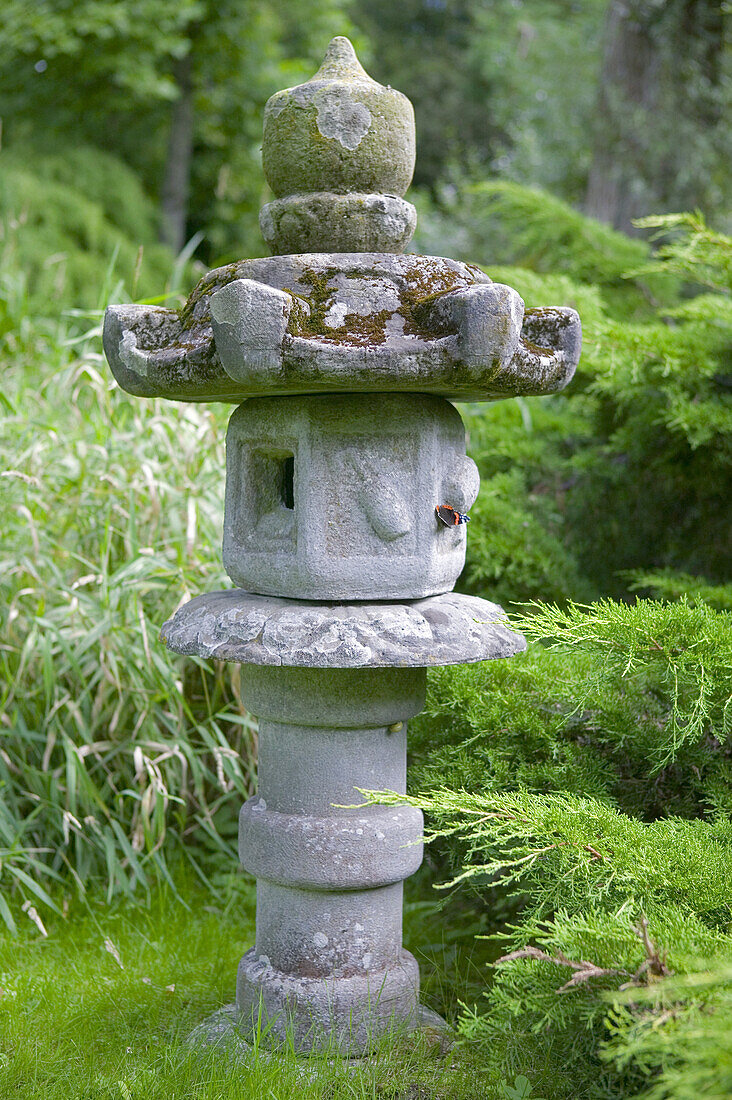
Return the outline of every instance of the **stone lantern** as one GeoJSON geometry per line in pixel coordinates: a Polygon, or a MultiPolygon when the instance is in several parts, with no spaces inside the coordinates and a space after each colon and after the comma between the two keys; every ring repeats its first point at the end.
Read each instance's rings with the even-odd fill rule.
{"type": "Polygon", "coordinates": [[[402,945],[402,883],[421,863],[422,814],[411,806],[363,806],[362,789],[405,792],[407,721],[423,707],[427,667],[508,657],[526,647],[494,603],[451,592],[465,560],[466,514],[478,494],[478,469],[466,455],[463,423],[452,402],[557,392],[571,379],[580,351],[580,320],[571,308],[526,309],[519,295],[473,266],[453,260],[403,253],[417,224],[415,208],[403,198],[413,172],[415,143],[412,104],[400,93],[373,81],[360,66],[349,40],[335,37],[313,79],[270,98],[264,116],[263,168],[275,198],[260,213],[261,230],[274,256],[230,264],[204,276],[181,311],[138,305],[109,307],[103,336],[106,354],[118,383],[132,395],[235,403],[227,437],[223,563],[236,588],[194,597],[163,626],[162,638],[171,650],[240,664],[242,700],[259,720],[259,788],[240,813],[240,863],[257,878],[256,942],[240,961],[236,1002],[241,1035],[259,1018],[272,1042],[289,1035],[300,1050],[336,1043],[344,1052],[359,1054],[394,1026],[415,1027],[420,1023],[418,966],[402,945]]]}

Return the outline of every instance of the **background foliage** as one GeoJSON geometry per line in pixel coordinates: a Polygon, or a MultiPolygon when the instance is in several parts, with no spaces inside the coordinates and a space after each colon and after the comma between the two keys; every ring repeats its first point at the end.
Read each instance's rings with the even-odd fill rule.
{"type": "Polygon", "coordinates": [[[584,351],[576,379],[562,396],[461,407],[483,483],[474,512],[462,588],[505,603],[532,644],[509,662],[435,671],[426,710],[411,726],[411,793],[434,835],[425,872],[409,885],[410,946],[425,958],[431,1002],[456,1020],[486,1096],[724,1098],[732,1093],[731,986],[732,544],[732,242],[729,237],[728,34],[722,7],[702,0],[564,2],[326,0],[300,19],[294,6],[278,0],[238,3],[60,0],[34,5],[8,0],[0,49],[0,333],[4,519],[0,699],[0,917],[9,934],[61,925],[63,913],[120,894],[136,905],[162,882],[185,899],[191,874],[216,898],[230,891],[238,807],[256,782],[256,732],[230,668],[171,657],[156,641],[160,625],[182,599],[227,582],[220,565],[223,441],[228,409],[131,400],[112,385],[99,345],[100,310],[108,300],[179,301],[205,265],[261,251],[255,215],[265,196],[259,165],[261,109],[270,92],[310,75],[331,33],[350,33],[372,74],[401,88],[415,100],[420,151],[415,194],[421,217],[415,249],[477,262],[533,305],[572,304],[583,318],[584,351]],[[443,940],[436,949],[433,881],[444,887],[443,940]],[[611,194],[592,185],[601,169],[614,180],[611,194]]]}

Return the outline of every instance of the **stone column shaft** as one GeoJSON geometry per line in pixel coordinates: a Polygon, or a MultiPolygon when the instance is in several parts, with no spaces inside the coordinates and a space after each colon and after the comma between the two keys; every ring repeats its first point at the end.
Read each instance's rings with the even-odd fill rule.
{"type": "Polygon", "coordinates": [[[385,1029],[415,1021],[419,981],[416,961],[402,947],[402,880],[416,870],[422,859],[422,814],[411,806],[363,806],[359,789],[406,790],[406,720],[423,707],[426,674],[423,669],[308,669],[243,666],[241,695],[249,709],[259,716],[259,792],[243,806],[240,819],[240,858],[243,866],[257,877],[257,921],[255,946],[241,959],[236,999],[243,1014],[257,1017],[273,1036],[284,1037],[287,1029],[302,1050],[334,1043],[352,1053],[364,1051],[385,1029]]]}

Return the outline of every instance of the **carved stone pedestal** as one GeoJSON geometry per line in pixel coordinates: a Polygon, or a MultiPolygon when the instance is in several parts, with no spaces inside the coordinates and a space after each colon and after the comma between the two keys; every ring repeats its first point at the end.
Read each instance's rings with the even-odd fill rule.
{"type": "Polygon", "coordinates": [[[411,806],[364,805],[362,790],[406,791],[407,721],[423,708],[427,665],[506,657],[524,648],[524,640],[506,626],[501,608],[480,599],[451,593],[408,603],[352,603],[348,605],[280,599],[233,590],[198,597],[180,609],[162,631],[170,649],[242,663],[241,700],[259,719],[259,784],[257,796],[243,806],[240,818],[239,849],[241,864],[257,878],[256,943],[241,960],[236,986],[242,1034],[264,1029],[269,1044],[286,1037],[300,1050],[337,1047],[350,1056],[365,1053],[385,1031],[419,1026],[419,972],[414,958],[402,948],[402,883],[422,861],[422,814],[411,806]]]}
{"type": "Polygon", "coordinates": [[[416,961],[402,947],[402,881],[417,869],[422,859],[422,814],[413,807],[363,806],[359,789],[406,791],[406,723],[423,705],[426,676],[424,669],[324,670],[244,667],[241,699],[259,718],[259,794],[241,809],[239,847],[242,866],[257,877],[257,929],[255,946],[241,959],[236,1001],[245,1016],[262,1016],[261,1024],[283,1038],[288,1028],[297,1048],[335,1042],[349,1050],[365,1050],[382,1031],[416,1015],[419,979],[416,961]]]}

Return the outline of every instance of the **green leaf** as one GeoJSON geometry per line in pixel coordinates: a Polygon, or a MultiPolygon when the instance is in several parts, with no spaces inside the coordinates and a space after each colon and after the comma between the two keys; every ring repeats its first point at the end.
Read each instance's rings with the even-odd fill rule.
{"type": "MultiPolygon", "coordinates": [[[[528,1079],[524,1075],[520,1075],[515,1078],[513,1086],[508,1085],[505,1081],[501,1084],[505,1096],[510,1100],[528,1100],[532,1093],[532,1088],[528,1079]]],[[[534,1098],[534,1100],[540,1100],[540,1098],[534,1098]]]]}

